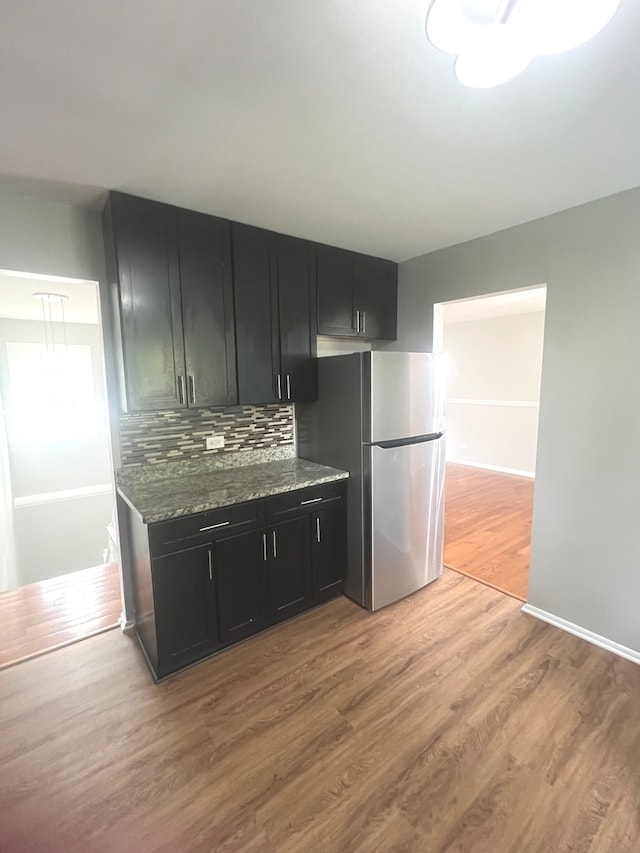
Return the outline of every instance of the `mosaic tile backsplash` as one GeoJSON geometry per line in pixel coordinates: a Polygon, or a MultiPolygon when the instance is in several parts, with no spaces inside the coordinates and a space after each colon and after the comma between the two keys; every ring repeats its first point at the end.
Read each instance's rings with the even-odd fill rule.
{"type": "Polygon", "coordinates": [[[120,430],[122,465],[144,464],[210,456],[227,452],[292,445],[294,441],[293,407],[276,404],[261,406],[243,406],[221,409],[201,409],[128,414],[120,414],[120,430]],[[223,435],[225,439],[225,449],[206,451],[205,438],[209,434],[223,435]]]}

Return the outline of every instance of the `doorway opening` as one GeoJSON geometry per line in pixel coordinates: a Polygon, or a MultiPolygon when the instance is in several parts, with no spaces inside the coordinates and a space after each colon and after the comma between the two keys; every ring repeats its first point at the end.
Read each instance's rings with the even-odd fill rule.
{"type": "Polygon", "coordinates": [[[97,283],[0,269],[0,559],[0,668],[117,625],[121,609],[120,574],[114,547],[114,499],[103,347],[97,283]]]}
{"type": "Polygon", "coordinates": [[[437,304],[434,310],[434,350],[446,352],[448,366],[444,565],[525,602],[527,595],[546,297],[546,285],[540,286],[437,304]]]}

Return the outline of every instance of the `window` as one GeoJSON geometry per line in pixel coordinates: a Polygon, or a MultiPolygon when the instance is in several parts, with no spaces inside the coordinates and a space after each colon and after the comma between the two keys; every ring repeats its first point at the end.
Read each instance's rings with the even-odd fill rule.
{"type": "Polygon", "coordinates": [[[14,442],[26,443],[62,441],[97,437],[98,429],[97,408],[94,388],[91,349],[89,345],[71,345],[48,350],[45,343],[10,342],[6,344],[10,389],[10,404],[8,414],[8,425],[14,442]]]}

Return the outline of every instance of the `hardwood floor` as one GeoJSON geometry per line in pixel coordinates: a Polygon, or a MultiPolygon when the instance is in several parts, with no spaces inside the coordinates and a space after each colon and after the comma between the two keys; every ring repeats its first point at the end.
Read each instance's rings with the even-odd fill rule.
{"type": "Polygon", "coordinates": [[[121,610],[119,567],[117,563],[109,563],[25,586],[0,594],[0,669],[21,661],[84,638],[117,625],[121,610]]]}
{"type": "Polygon", "coordinates": [[[452,571],[406,600],[371,615],[343,597],[155,686],[133,639],[114,631],[0,672],[0,850],[4,853],[31,851],[81,851],[85,853],[231,853],[344,853],[468,851],[472,853],[633,853],[640,837],[640,726],[640,667],[521,613],[519,603],[452,571]]]}
{"type": "Polygon", "coordinates": [[[445,540],[444,561],[446,565],[523,601],[527,598],[534,479],[475,468],[447,462],[445,481],[445,540]]]}

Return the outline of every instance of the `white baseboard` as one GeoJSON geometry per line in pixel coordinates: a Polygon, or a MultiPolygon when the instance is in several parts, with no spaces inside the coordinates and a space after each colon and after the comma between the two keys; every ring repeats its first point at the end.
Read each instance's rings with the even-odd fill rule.
{"type": "Polygon", "coordinates": [[[531,478],[535,478],[535,472],[531,472],[522,470],[487,464],[465,459],[453,458],[447,458],[446,462],[493,471],[531,478]]]}
{"type": "Polygon", "coordinates": [[[127,620],[124,612],[121,612],[120,616],[118,620],[118,624],[121,628],[122,632],[125,633],[133,629],[135,625],[134,620],[127,620]]]}
{"type": "Polygon", "coordinates": [[[590,643],[613,653],[634,663],[640,664],[640,652],[617,643],[569,621],[527,603],[521,609],[525,613],[585,640],[590,643]]]}

